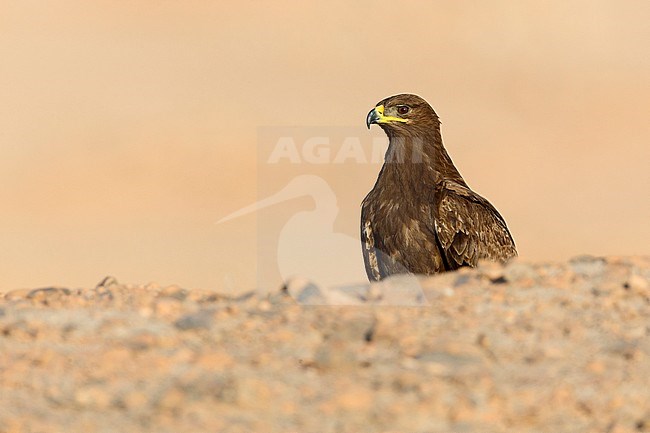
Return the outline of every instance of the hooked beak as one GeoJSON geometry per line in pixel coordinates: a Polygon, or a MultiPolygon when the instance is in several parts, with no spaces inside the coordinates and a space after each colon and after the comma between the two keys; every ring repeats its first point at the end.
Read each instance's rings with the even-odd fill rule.
{"type": "Polygon", "coordinates": [[[383,110],[385,110],[384,105],[378,105],[369,112],[366,119],[366,124],[369,130],[371,124],[379,124],[396,123],[394,122],[403,123],[410,123],[410,120],[405,118],[395,116],[385,115],[383,110]]]}
{"type": "Polygon", "coordinates": [[[378,123],[378,122],[381,118],[381,114],[377,111],[377,107],[374,107],[368,114],[366,120],[366,124],[368,129],[370,129],[370,125],[374,123],[378,123]]]}

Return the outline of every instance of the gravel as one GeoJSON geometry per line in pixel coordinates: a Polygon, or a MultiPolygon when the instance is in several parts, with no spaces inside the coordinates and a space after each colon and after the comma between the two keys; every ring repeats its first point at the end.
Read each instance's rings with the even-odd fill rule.
{"type": "Polygon", "coordinates": [[[429,278],[399,277],[377,284],[327,290],[296,279],[272,293],[247,293],[234,298],[205,290],[120,284],[115,278],[106,278],[96,288],[74,289],[53,287],[15,290],[0,295],[0,432],[277,432],[422,432],[650,432],[650,257],[580,257],[565,263],[528,263],[517,260],[504,267],[492,264],[429,278]]]}

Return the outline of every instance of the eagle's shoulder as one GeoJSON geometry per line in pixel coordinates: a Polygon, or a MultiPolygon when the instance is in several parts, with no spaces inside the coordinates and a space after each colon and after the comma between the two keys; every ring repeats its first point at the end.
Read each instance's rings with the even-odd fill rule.
{"type": "Polygon", "coordinates": [[[496,209],[484,198],[465,185],[454,181],[443,181],[436,189],[436,214],[434,220],[435,230],[440,246],[447,260],[448,266],[452,269],[467,265],[474,266],[482,259],[502,262],[517,255],[515,245],[504,220],[496,209]]]}

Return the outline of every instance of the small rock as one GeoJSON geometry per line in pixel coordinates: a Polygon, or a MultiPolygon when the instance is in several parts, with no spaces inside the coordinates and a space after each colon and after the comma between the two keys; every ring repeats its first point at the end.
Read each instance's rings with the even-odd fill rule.
{"type": "Polygon", "coordinates": [[[76,403],[83,407],[99,409],[106,409],[110,407],[111,403],[111,397],[104,386],[93,385],[79,389],[75,394],[75,399],[76,403]]]}
{"type": "Polygon", "coordinates": [[[193,313],[186,314],[174,322],[174,326],[178,329],[182,330],[203,329],[209,329],[211,326],[213,321],[214,311],[210,310],[200,310],[193,313]]]}
{"type": "Polygon", "coordinates": [[[159,316],[166,317],[170,317],[175,315],[183,311],[183,303],[176,298],[172,297],[164,297],[156,300],[154,304],[154,309],[155,313],[159,316]]]}
{"type": "Polygon", "coordinates": [[[480,261],[478,268],[482,275],[486,277],[493,283],[501,284],[506,282],[505,275],[505,268],[502,264],[490,261],[480,261]]]}
{"type": "Polygon", "coordinates": [[[419,356],[422,350],[422,342],[419,337],[414,335],[410,335],[403,338],[399,341],[401,352],[404,356],[411,357],[415,357],[419,356]]]}
{"type": "Polygon", "coordinates": [[[126,409],[135,410],[145,409],[148,405],[149,401],[147,394],[141,391],[137,390],[133,390],[128,393],[122,398],[122,402],[126,409]]]}
{"type": "Polygon", "coordinates": [[[450,297],[454,296],[455,292],[453,288],[449,287],[445,287],[443,290],[443,293],[445,297],[450,297]]]}
{"type": "Polygon", "coordinates": [[[326,304],[326,300],[322,292],[318,286],[306,278],[297,277],[291,279],[285,284],[284,289],[298,304],[307,305],[322,305],[326,304]]]}
{"type": "Polygon", "coordinates": [[[593,277],[601,275],[605,270],[606,266],[606,262],[604,258],[585,255],[576,257],[569,260],[569,264],[574,273],[586,277],[593,277]]]}
{"type": "Polygon", "coordinates": [[[537,274],[533,266],[529,264],[516,261],[514,261],[505,266],[504,273],[504,277],[506,281],[511,282],[516,282],[520,283],[525,282],[529,285],[532,285],[537,278],[537,274]]]}
{"type": "Polygon", "coordinates": [[[489,337],[485,334],[481,333],[477,335],[476,340],[476,344],[484,348],[489,348],[491,344],[489,337]]]}
{"type": "Polygon", "coordinates": [[[102,287],[107,288],[111,286],[118,285],[120,285],[119,284],[118,280],[114,277],[110,276],[105,276],[95,287],[95,289],[102,288],[102,287]]]}
{"type": "Polygon", "coordinates": [[[422,378],[420,372],[411,371],[407,371],[398,373],[393,380],[392,385],[394,389],[398,392],[404,393],[409,392],[417,392],[419,389],[422,382],[422,378]]]}
{"type": "Polygon", "coordinates": [[[326,304],[331,305],[362,305],[364,304],[370,290],[370,284],[357,284],[353,285],[343,286],[332,288],[327,288],[324,294],[326,298],[326,304]]]}
{"type": "Polygon", "coordinates": [[[26,299],[29,294],[34,290],[32,289],[16,289],[8,292],[4,294],[4,299],[10,301],[21,299],[26,299]]]}
{"type": "Polygon", "coordinates": [[[362,299],[367,302],[378,302],[382,300],[384,296],[382,288],[379,284],[370,284],[367,288],[366,292],[362,295],[362,299]]]}
{"type": "Polygon", "coordinates": [[[430,305],[423,291],[423,287],[418,277],[410,274],[402,274],[389,277],[378,283],[372,284],[371,287],[376,285],[381,288],[382,295],[381,302],[382,305],[402,306],[419,306],[430,305]]]}
{"type": "Polygon", "coordinates": [[[624,285],[625,288],[628,288],[638,292],[642,292],[648,289],[649,285],[648,280],[644,278],[639,275],[633,274],[627,280],[624,285]]]}
{"type": "Polygon", "coordinates": [[[158,401],[158,405],[161,409],[173,412],[181,411],[180,410],[185,402],[186,398],[185,394],[179,389],[174,387],[167,390],[160,400],[158,401]]]}
{"type": "Polygon", "coordinates": [[[237,382],[237,403],[242,406],[251,409],[267,407],[272,397],[272,391],[268,384],[264,381],[253,377],[248,377],[242,379],[237,382]]]}
{"type": "Polygon", "coordinates": [[[322,370],[339,371],[352,371],[358,368],[358,362],[354,352],[346,342],[338,338],[336,338],[323,342],[314,353],[314,366],[322,370]]]}
{"type": "Polygon", "coordinates": [[[185,300],[188,294],[188,291],[179,287],[175,285],[171,285],[160,290],[158,296],[163,297],[170,297],[174,298],[178,300],[185,300]]]}
{"type": "Polygon", "coordinates": [[[43,288],[32,290],[27,296],[27,298],[39,302],[47,304],[51,302],[60,300],[61,298],[69,296],[71,292],[68,288],[60,288],[52,287],[50,288],[43,288]]]}

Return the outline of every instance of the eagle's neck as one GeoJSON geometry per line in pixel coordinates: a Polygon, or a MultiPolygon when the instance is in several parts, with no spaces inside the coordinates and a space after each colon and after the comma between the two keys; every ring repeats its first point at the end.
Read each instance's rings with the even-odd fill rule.
{"type": "Polygon", "coordinates": [[[437,184],[446,180],[452,180],[463,185],[466,183],[456,168],[443,145],[439,129],[418,130],[413,134],[399,134],[392,131],[386,131],[389,138],[389,147],[386,153],[384,163],[377,182],[377,186],[398,186],[406,194],[413,192],[419,193],[420,189],[433,187],[437,184]]]}

